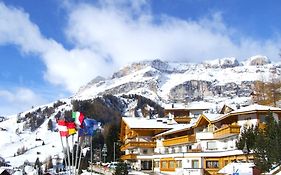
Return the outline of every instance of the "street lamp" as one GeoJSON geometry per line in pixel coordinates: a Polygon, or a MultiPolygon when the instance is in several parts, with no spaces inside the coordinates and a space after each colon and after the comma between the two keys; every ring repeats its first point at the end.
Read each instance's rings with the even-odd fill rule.
{"type": "Polygon", "coordinates": [[[114,162],[116,161],[116,146],[115,145],[119,145],[119,142],[114,142],[114,162]]]}
{"type": "Polygon", "coordinates": [[[102,149],[102,153],[104,154],[102,154],[104,158],[104,164],[105,162],[105,158],[107,155],[107,148],[106,144],[104,144],[102,149]]]}

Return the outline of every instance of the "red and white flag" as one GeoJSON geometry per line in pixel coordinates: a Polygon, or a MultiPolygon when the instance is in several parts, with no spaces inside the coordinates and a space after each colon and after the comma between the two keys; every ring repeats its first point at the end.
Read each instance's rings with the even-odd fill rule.
{"type": "Polygon", "coordinates": [[[58,120],[57,124],[58,122],[58,129],[61,137],[67,137],[69,135],[66,121],[62,120],[58,120]]]}

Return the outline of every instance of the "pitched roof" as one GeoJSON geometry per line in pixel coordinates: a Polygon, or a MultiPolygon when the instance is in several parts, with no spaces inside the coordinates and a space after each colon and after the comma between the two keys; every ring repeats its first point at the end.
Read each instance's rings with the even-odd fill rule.
{"type": "Polygon", "coordinates": [[[208,113],[204,113],[203,115],[212,122],[213,121],[217,119],[222,115],[220,114],[214,114],[208,113]]]}
{"type": "Polygon", "coordinates": [[[193,126],[195,124],[179,124],[177,125],[172,129],[169,130],[156,135],[156,136],[153,137],[159,137],[164,135],[168,135],[174,133],[182,131],[187,130],[193,126]]]}
{"type": "Polygon", "coordinates": [[[281,108],[280,108],[269,106],[260,105],[256,104],[252,104],[254,105],[247,106],[231,112],[232,113],[239,113],[244,112],[259,111],[269,111],[267,110],[276,111],[280,111],[281,113],[281,108]]]}
{"type": "Polygon", "coordinates": [[[172,119],[171,124],[168,124],[167,118],[163,118],[151,119],[144,118],[128,117],[123,117],[122,119],[131,129],[135,128],[133,129],[170,129],[175,127],[176,126],[175,124],[179,125],[173,120],[172,119]],[[166,121],[167,123],[164,122],[166,121]]]}
{"type": "Polygon", "coordinates": [[[281,108],[274,107],[270,106],[258,105],[259,104],[255,104],[251,105],[248,106],[244,107],[243,107],[239,109],[226,114],[222,115],[212,121],[218,121],[227,117],[240,114],[243,113],[253,113],[259,111],[273,111],[277,112],[275,111],[281,112],[281,108]]]}

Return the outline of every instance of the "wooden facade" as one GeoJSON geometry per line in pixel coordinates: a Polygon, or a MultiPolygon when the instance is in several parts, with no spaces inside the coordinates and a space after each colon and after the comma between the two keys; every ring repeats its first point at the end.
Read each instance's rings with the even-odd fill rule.
{"type": "Polygon", "coordinates": [[[171,109],[165,109],[164,114],[166,116],[172,115],[175,121],[180,124],[181,123],[190,123],[191,119],[190,115],[189,117],[190,110],[184,109],[177,109],[173,108],[171,109]]]}
{"type": "MultiPolygon", "coordinates": [[[[262,110],[240,111],[236,112],[229,108],[225,107],[225,109],[221,111],[223,113],[217,118],[213,119],[209,119],[207,114],[200,115],[195,123],[191,125],[187,125],[187,128],[183,128],[169,132],[167,128],[132,128],[124,122],[121,125],[120,137],[123,143],[121,150],[124,151],[136,148],[147,148],[157,152],[151,155],[146,155],[145,160],[150,156],[156,170],[158,171],[177,174],[178,169],[184,169],[188,172],[197,172],[200,174],[217,174],[220,169],[232,162],[244,162],[253,160],[253,154],[245,154],[240,150],[236,149],[234,143],[242,131],[242,127],[249,121],[254,122],[261,128],[265,128],[264,117],[268,114],[268,110],[262,110]],[[192,163],[198,163],[198,167],[196,166],[186,165],[187,162],[192,163]],[[139,139],[143,137],[150,138],[150,140],[143,141],[139,139]],[[214,145],[221,148],[212,149],[214,145]],[[200,133],[203,138],[199,138],[200,133]],[[225,147],[221,146],[223,144],[227,145],[225,147]],[[215,154],[210,155],[213,151],[215,154]],[[228,114],[227,111],[231,111],[228,114]]],[[[173,113],[174,119],[188,117],[188,110],[168,109],[170,110],[165,110],[165,114],[173,113]]],[[[131,161],[143,160],[139,154],[129,153],[121,157],[122,160],[131,161]]],[[[281,119],[281,109],[272,111],[279,120],[281,119]]]]}
{"type": "Polygon", "coordinates": [[[236,134],[238,134],[236,135],[240,134],[240,128],[242,127],[236,124],[232,125],[227,125],[214,131],[214,137],[222,137],[227,135],[236,134]]]}
{"type": "Polygon", "coordinates": [[[196,141],[195,139],[195,135],[185,135],[187,136],[182,136],[169,139],[165,139],[163,142],[163,146],[172,146],[182,144],[194,143],[196,141]]]}

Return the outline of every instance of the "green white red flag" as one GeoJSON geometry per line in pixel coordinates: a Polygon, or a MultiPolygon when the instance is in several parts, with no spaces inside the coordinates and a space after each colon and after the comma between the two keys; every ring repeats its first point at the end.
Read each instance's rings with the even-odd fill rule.
{"type": "Polygon", "coordinates": [[[72,112],[72,117],[74,120],[75,124],[79,127],[81,127],[81,125],[82,125],[84,120],[84,116],[83,113],[79,112],[72,112]]]}

